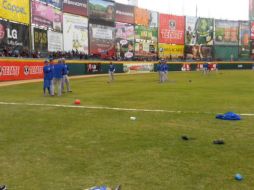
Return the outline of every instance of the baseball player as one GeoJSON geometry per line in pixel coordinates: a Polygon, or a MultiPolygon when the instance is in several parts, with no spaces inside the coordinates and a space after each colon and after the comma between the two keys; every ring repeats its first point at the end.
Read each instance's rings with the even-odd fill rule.
{"type": "Polygon", "coordinates": [[[166,61],[164,61],[163,64],[162,68],[163,66],[163,82],[169,81],[168,80],[168,66],[166,61]]]}
{"type": "Polygon", "coordinates": [[[51,70],[49,80],[50,78],[50,92],[51,96],[54,96],[54,84],[53,79],[54,67],[54,63],[52,57],[49,61],[51,70]]]}
{"type": "Polygon", "coordinates": [[[51,85],[51,78],[52,72],[51,68],[49,64],[49,61],[47,60],[46,59],[44,63],[45,65],[43,68],[44,77],[44,81],[43,88],[44,96],[46,96],[46,90],[48,90],[48,92],[51,96],[50,83],[51,85]]]}
{"type": "Polygon", "coordinates": [[[109,82],[110,82],[114,81],[114,77],[115,67],[112,63],[111,61],[109,65],[109,71],[108,69],[109,73],[109,82]]]}
{"type": "Polygon", "coordinates": [[[61,96],[62,94],[62,84],[64,69],[64,65],[62,64],[62,60],[60,60],[62,59],[58,60],[58,63],[54,65],[54,70],[53,74],[54,86],[56,86],[58,90],[57,89],[58,93],[58,96],[61,96]]]}
{"type": "Polygon", "coordinates": [[[63,71],[62,89],[62,92],[64,92],[64,86],[66,83],[67,91],[68,92],[72,92],[70,87],[70,83],[68,75],[69,73],[69,68],[67,64],[66,65],[65,60],[66,59],[62,58],[62,62],[64,70],[63,71]]]}

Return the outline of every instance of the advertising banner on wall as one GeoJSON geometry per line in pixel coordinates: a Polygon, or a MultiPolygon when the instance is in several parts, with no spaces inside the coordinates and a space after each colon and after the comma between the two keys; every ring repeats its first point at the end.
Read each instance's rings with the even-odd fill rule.
{"type": "Polygon", "coordinates": [[[82,16],[87,16],[87,0],[63,0],[63,12],[68,13],[69,13],[82,16]]]}
{"type": "Polygon", "coordinates": [[[253,60],[254,58],[254,41],[250,41],[250,55],[253,60]]]}
{"type": "Polygon", "coordinates": [[[185,21],[185,17],[183,16],[179,16],[164,14],[160,14],[160,18],[159,37],[159,41],[160,43],[179,44],[179,45],[184,44],[184,39],[185,21]]]}
{"type": "Polygon", "coordinates": [[[239,57],[246,58],[248,58],[250,54],[250,25],[248,21],[242,21],[241,23],[240,21],[239,34],[239,57]]]}
{"type": "Polygon", "coordinates": [[[137,26],[136,24],[135,29],[135,56],[140,57],[138,56],[145,57],[157,56],[157,46],[158,38],[157,40],[158,32],[157,28],[151,28],[143,26],[137,26]]]}
{"type": "Polygon", "coordinates": [[[0,0],[0,18],[4,18],[5,19],[22,23],[27,24],[31,23],[30,22],[30,15],[29,0],[0,0]]]}
{"type": "Polygon", "coordinates": [[[194,45],[192,46],[186,46],[185,49],[185,57],[188,61],[188,59],[195,60],[211,59],[212,57],[212,46],[200,45],[194,45]]]}
{"type": "Polygon", "coordinates": [[[196,25],[196,31],[197,39],[196,43],[198,44],[209,45],[213,45],[213,41],[214,25],[214,19],[208,18],[198,18],[196,25]]]}
{"type": "Polygon", "coordinates": [[[97,55],[101,57],[102,58],[110,58],[115,56],[115,28],[107,26],[105,26],[94,24],[90,24],[89,26],[89,30],[90,48],[90,54],[97,55]]]}
{"type": "Polygon", "coordinates": [[[43,68],[44,64],[43,61],[29,61],[21,60],[23,61],[11,60],[0,60],[0,81],[4,81],[21,80],[34,79],[43,78],[43,68]]]}
{"type": "Polygon", "coordinates": [[[90,19],[97,20],[103,20],[112,22],[115,21],[115,3],[111,2],[112,1],[98,0],[89,0],[88,7],[88,14],[90,19]]]}
{"type": "Polygon", "coordinates": [[[52,20],[53,26],[52,28],[57,31],[62,32],[63,28],[62,30],[63,17],[63,13],[60,11],[56,9],[53,9],[53,14],[54,12],[53,16],[54,15],[52,20]]]}
{"type": "Polygon", "coordinates": [[[86,70],[88,70],[86,72],[90,74],[99,73],[102,71],[101,64],[102,63],[91,63],[87,64],[87,66],[86,70]]]}
{"type": "Polygon", "coordinates": [[[0,48],[10,47],[14,50],[20,50],[25,48],[28,49],[29,45],[29,30],[28,26],[20,24],[8,22],[6,21],[0,20],[0,48]]]}
{"type": "Polygon", "coordinates": [[[215,21],[215,45],[238,45],[238,38],[239,32],[238,34],[239,25],[238,21],[217,20],[216,20],[215,21]]]}
{"type": "Polygon", "coordinates": [[[184,45],[176,45],[164,44],[160,43],[159,46],[159,58],[172,59],[183,58],[184,54],[184,45]]]}
{"type": "Polygon", "coordinates": [[[196,43],[196,24],[198,19],[197,17],[193,17],[187,16],[189,17],[186,17],[185,35],[185,44],[188,45],[195,45],[196,43]]]}
{"type": "Polygon", "coordinates": [[[33,34],[34,44],[34,50],[42,52],[46,52],[48,49],[48,41],[47,30],[45,30],[37,28],[33,28],[34,32],[33,34]]]}
{"type": "Polygon", "coordinates": [[[49,4],[60,9],[62,9],[63,4],[63,0],[39,0],[47,4],[49,4]]]}
{"type": "Polygon", "coordinates": [[[135,20],[135,24],[139,25],[148,26],[149,26],[149,24],[150,14],[148,10],[136,7],[134,9],[134,13],[135,17],[134,15],[135,20]]]}
{"type": "Polygon", "coordinates": [[[64,14],[63,19],[63,27],[64,47],[64,51],[67,51],[78,50],[79,52],[88,53],[88,19],[84,17],[72,15],[70,14],[64,14]]]}
{"type": "Polygon", "coordinates": [[[50,31],[48,31],[48,51],[52,52],[63,51],[63,34],[61,33],[50,31]]]}
{"type": "Polygon", "coordinates": [[[125,23],[121,23],[117,22],[116,25],[116,44],[117,58],[120,59],[129,59],[133,58],[134,54],[134,34],[135,34],[134,30],[134,26],[130,24],[125,23]]]}
{"type": "Polygon", "coordinates": [[[116,21],[119,22],[134,24],[134,8],[133,6],[117,3],[116,4],[116,21]]]}
{"type": "Polygon", "coordinates": [[[154,11],[149,11],[149,27],[158,27],[158,13],[154,11]]]}
{"type": "Polygon", "coordinates": [[[254,40],[254,21],[252,21],[250,22],[251,32],[250,30],[251,34],[251,40],[254,40]]]}
{"type": "Polygon", "coordinates": [[[154,64],[152,63],[129,63],[127,64],[123,64],[123,69],[125,73],[144,73],[153,72],[154,70],[154,64]]]}
{"type": "Polygon", "coordinates": [[[44,26],[58,31],[62,31],[62,12],[57,9],[55,9],[52,7],[36,1],[33,1],[32,4],[32,23],[39,26],[44,26]]]}
{"type": "Polygon", "coordinates": [[[250,21],[254,21],[254,0],[249,0],[249,19],[250,21]]]}

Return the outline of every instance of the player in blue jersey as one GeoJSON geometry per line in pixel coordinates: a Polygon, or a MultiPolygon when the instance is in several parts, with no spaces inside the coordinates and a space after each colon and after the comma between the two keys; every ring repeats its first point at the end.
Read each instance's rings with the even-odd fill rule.
{"type": "Polygon", "coordinates": [[[159,78],[159,82],[161,82],[161,77],[160,68],[161,70],[162,61],[160,60],[157,65],[157,69],[156,67],[158,74],[159,78]]]}
{"type": "Polygon", "coordinates": [[[163,64],[163,82],[169,81],[168,80],[168,66],[166,61],[164,61],[163,64]]]}
{"type": "Polygon", "coordinates": [[[62,60],[60,60],[62,59],[58,60],[58,63],[54,65],[54,70],[53,75],[54,85],[57,87],[58,91],[57,89],[58,93],[58,96],[61,96],[62,94],[62,84],[64,69],[64,65],[62,64],[62,60]]]}
{"type": "Polygon", "coordinates": [[[54,96],[54,84],[53,79],[54,65],[53,59],[50,59],[49,62],[51,70],[50,77],[49,75],[50,81],[50,92],[51,96],[54,96]]]}
{"type": "Polygon", "coordinates": [[[51,78],[52,72],[51,68],[49,64],[49,61],[47,60],[45,60],[44,64],[45,64],[43,68],[44,77],[44,81],[43,88],[44,96],[46,96],[46,90],[48,90],[48,93],[51,94],[50,88],[51,78]]]}
{"type": "Polygon", "coordinates": [[[109,73],[109,82],[115,81],[114,80],[115,66],[111,63],[113,62],[110,62],[108,71],[109,73]]]}
{"type": "Polygon", "coordinates": [[[203,65],[203,73],[205,76],[208,72],[209,67],[209,63],[207,62],[206,61],[203,65]]]}
{"type": "Polygon", "coordinates": [[[164,81],[164,60],[162,60],[164,59],[160,60],[159,73],[160,79],[160,83],[163,83],[164,81]]]}
{"type": "Polygon", "coordinates": [[[67,64],[66,65],[65,60],[66,59],[62,58],[62,63],[64,68],[63,73],[62,88],[62,92],[64,92],[64,86],[66,83],[67,91],[68,92],[72,92],[70,87],[70,83],[68,75],[69,73],[69,68],[67,64]]]}

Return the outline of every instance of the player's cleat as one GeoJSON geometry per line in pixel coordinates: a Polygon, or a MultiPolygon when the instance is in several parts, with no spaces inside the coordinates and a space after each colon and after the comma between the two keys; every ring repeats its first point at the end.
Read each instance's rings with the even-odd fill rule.
{"type": "Polygon", "coordinates": [[[215,140],[214,139],[213,144],[222,145],[226,143],[222,140],[215,140]]]}
{"type": "Polygon", "coordinates": [[[190,140],[189,137],[184,135],[185,136],[180,137],[182,138],[182,140],[188,141],[186,140],[190,140]]]}
{"type": "Polygon", "coordinates": [[[114,189],[117,190],[121,190],[121,185],[119,185],[114,189]]]}
{"type": "Polygon", "coordinates": [[[0,185],[0,190],[7,190],[7,187],[4,185],[0,185]]]}

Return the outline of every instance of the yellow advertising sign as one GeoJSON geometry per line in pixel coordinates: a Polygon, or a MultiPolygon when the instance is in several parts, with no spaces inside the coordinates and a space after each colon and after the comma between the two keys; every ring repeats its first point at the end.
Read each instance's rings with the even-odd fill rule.
{"type": "Polygon", "coordinates": [[[160,43],[159,46],[159,57],[162,58],[175,58],[182,57],[184,54],[184,45],[178,45],[164,44],[160,43]]]}
{"type": "Polygon", "coordinates": [[[30,19],[29,0],[0,0],[0,18],[8,19],[9,20],[27,24],[29,24],[30,20],[30,19]]]}

